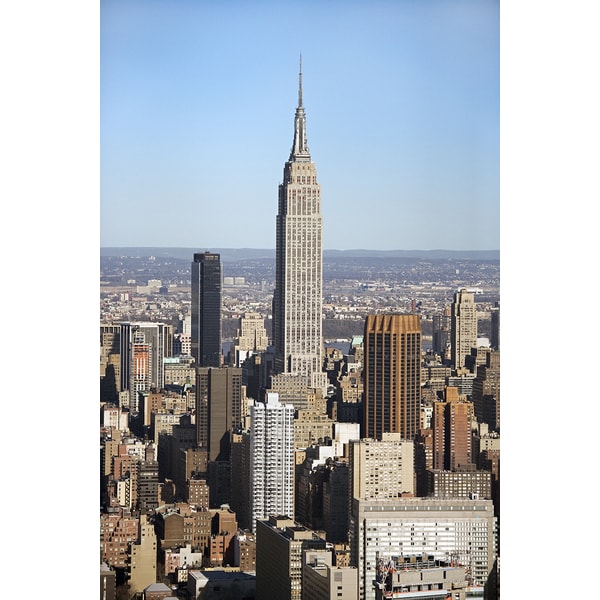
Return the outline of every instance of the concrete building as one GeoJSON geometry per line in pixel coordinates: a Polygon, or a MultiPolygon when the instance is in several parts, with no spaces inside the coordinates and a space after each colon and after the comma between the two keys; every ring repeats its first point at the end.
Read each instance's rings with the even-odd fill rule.
{"type": "Polygon", "coordinates": [[[349,532],[351,552],[351,564],[359,568],[359,600],[375,600],[375,592],[371,582],[376,579],[378,561],[400,555],[431,555],[436,560],[452,560],[465,567],[469,584],[483,586],[495,577],[495,565],[497,556],[496,537],[497,524],[492,501],[481,499],[459,499],[402,498],[393,500],[353,500],[349,532]]]}
{"type": "Polygon", "coordinates": [[[222,363],[221,350],[221,321],[222,299],[222,277],[220,255],[216,253],[205,252],[203,253],[194,253],[191,268],[191,353],[199,367],[220,367],[222,363]]]}
{"type": "Polygon", "coordinates": [[[415,491],[414,458],[414,442],[410,440],[403,440],[399,434],[383,433],[383,440],[364,439],[350,441],[349,448],[349,502],[354,498],[369,499],[383,499],[414,495],[415,491]]]}
{"type": "Polygon", "coordinates": [[[265,519],[274,514],[294,514],[294,447],[293,430],[294,412],[293,406],[280,403],[276,394],[268,393],[266,403],[254,402],[250,407],[251,430],[250,435],[250,459],[249,463],[250,485],[250,508],[248,512],[251,521],[250,528],[255,531],[256,519],[265,519]]]}
{"type": "Polygon", "coordinates": [[[364,383],[363,426],[362,437],[380,439],[384,432],[400,433],[403,439],[413,440],[419,431],[420,422],[421,374],[421,323],[418,315],[388,314],[367,315],[364,330],[364,383]]]}
{"type": "Polygon", "coordinates": [[[269,342],[263,318],[259,313],[253,312],[246,312],[244,316],[239,318],[239,326],[237,330],[232,351],[234,353],[233,360],[233,364],[238,368],[250,356],[256,353],[266,352],[269,342]]]}
{"type": "Polygon", "coordinates": [[[188,573],[187,588],[187,597],[191,600],[218,600],[226,598],[255,598],[256,577],[251,574],[242,572],[238,569],[229,568],[231,569],[220,568],[218,569],[190,570],[188,573]]]}
{"type": "Polygon", "coordinates": [[[330,549],[323,550],[309,550],[304,553],[302,571],[302,600],[356,600],[358,596],[358,570],[354,567],[333,566],[332,561],[334,552],[330,549]]]}
{"type": "Polygon", "coordinates": [[[471,349],[477,347],[477,317],[474,293],[463,288],[455,292],[451,308],[451,361],[453,368],[458,369],[465,366],[465,357],[471,354],[471,349]]]}
{"type": "Polygon", "coordinates": [[[157,582],[157,540],[153,524],[149,522],[146,515],[140,515],[139,524],[138,542],[131,545],[130,570],[129,586],[131,594],[141,593],[149,585],[157,582]]]}
{"type": "Polygon", "coordinates": [[[308,381],[306,376],[297,374],[283,373],[284,374],[271,375],[269,383],[269,392],[277,393],[281,402],[288,404],[292,404],[296,410],[317,410],[320,412],[325,412],[326,403],[322,391],[314,388],[308,381]],[[318,399],[322,400],[319,407],[318,403],[318,399]]]}
{"type": "Polygon", "coordinates": [[[306,376],[309,386],[323,389],[326,394],[327,376],[322,371],[322,225],[320,187],[317,181],[316,166],[311,160],[306,133],[306,117],[302,101],[302,73],[300,67],[298,102],[295,115],[295,127],[293,144],[289,158],[284,167],[283,182],[279,185],[278,212],[276,220],[276,260],[275,289],[273,301],[273,343],[275,351],[275,372],[306,376]]]}
{"type": "Polygon", "coordinates": [[[258,520],[256,527],[256,600],[270,600],[274,598],[278,600],[302,600],[302,578],[303,552],[307,550],[326,548],[326,541],[318,536],[311,530],[298,524],[290,517],[283,515],[272,515],[266,520],[258,520]]]}
{"type": "Polygon", "coordinates": [[[296,449],[305,448],[314,444],[324,444],[333,439],[333,429],[334,421],[328,417],[326,413],[310,409],[306,409],[297,411],[294,421],[294,437],[296,449]]]}
{"type": "Polygon", "coordinates": [[[176,598],[175,593],[170,587],[163,583],[154,583],[149,585],[144,589],[143,594],[143,600],[168,600],[176,598]]]}
{"type": "Polygon", "coordinates": [[[390,598],[419,598],[419,600],[465,600],[468,584],[464,567],[454,565],[445,561],[435,560],[433,556],[416,556],[412,555],[395,557],[379,561],[377,578],[374,583],[376,600],[386,600],[390,598]]]}
{"type": "MultiPolygon", "coordinates": [[[[165,386],[176,384],[177,385],[195,385],[195,363],[192,356],[178,354],[164,359],[164,382],[165,386]]],[[[175,352],[175,343],[174,345],[174,354],[175,352]]]]}

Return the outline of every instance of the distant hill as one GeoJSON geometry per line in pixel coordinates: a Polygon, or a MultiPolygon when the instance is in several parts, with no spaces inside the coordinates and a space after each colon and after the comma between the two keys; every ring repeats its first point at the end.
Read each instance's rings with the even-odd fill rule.
{"type": "MultiPolygon", "coordinates": [[[[101,257],[114,256],[142,257],[153,256],[167,258],[187,259],[191,260],[194,253],[207,251],[219,253],[223,262],[263,259],[275,259],[275,249],[233,248],[199,248],[135,247],[101,247],[100,252],[101,257]]],[[[482,250],[468,251],[446,250],[376,250],[355,249],[351,250],[324,250],[324,258],[405,258],[471,260],[500,260],[500,250],[482,250]]]]}

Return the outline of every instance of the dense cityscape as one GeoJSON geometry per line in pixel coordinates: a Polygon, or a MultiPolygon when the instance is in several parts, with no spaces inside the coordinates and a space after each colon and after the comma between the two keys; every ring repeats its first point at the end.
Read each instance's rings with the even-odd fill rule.
{"type": "Polygon", "coordinates": [[[100,600],[144,599],[369,600],[421,598],[431,600],[482,598],[494,600],[500,597],[500,270],[498,253],[334,252],[322,249],[321,191],[308,147],[300,70],[293,142],[278,192],[275,251],[209,248],[151,249],[102,248],[100,271],[100,600]]]}

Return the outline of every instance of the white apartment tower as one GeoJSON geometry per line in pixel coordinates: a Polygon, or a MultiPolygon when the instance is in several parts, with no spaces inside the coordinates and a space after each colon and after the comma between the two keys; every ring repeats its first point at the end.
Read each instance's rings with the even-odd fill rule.
{"type": "Polygon", "coordinates": [[[312,162],[307,142],[305,113],[302,102],[302,71],[300,62],[298,104],[295,115],[295,127],[293,144],[289,158],[284,167],[283,182],[279,185],[278,210],[276,221],[276,281],[273,302],[273,343],[275,351],[275,372],[307,377],[308,384],[314,387],[326,387],[326,376],[322,371],[322,219],[320,205],[320,187],[317,181],[316,165],[312,162]]]}
{"type": "Polygon", "coordinates": [[[250,407],[251,428],[250,437],[250,508],[249,512],[252,531],[256,531],[256,519],[268,519],[272,515],[294,515],[294,405],[280,403],[277,393],[268,393],[266,403],[255,401],[250,407]]]}
{"type": "Polygon", "coordinates": [[[474,293],[463,288],[455,292],[453,302],[451,306],[451,361],[454,368],[459,369],[465,365],[465,357],[471,353],[471,349],[477,347],[477,320],[476,307],[474,297],[474,293]]]}

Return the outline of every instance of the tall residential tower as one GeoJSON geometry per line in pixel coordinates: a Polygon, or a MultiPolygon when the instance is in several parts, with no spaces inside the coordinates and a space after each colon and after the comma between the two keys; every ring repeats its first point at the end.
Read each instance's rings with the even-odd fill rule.
{"type": "Polygon", "coordinates": [[[326,377],[322,370],[322,218],[320,210],[320,187],[317,182],[316,165],[311,161],[306,134],[306,118],[302,102],[302,71],[300,62],[298,104],[295,115],[295,127],[293,144],[289,158],[284,167],[283,182],[279,185],[278,212],[276,222],[276,279],[273,303],[273,343],[275,351],[275,372],[308,377],[308,383],[314,387],[326,385],[326,377]]]}

